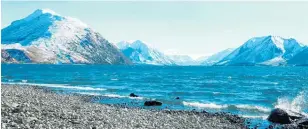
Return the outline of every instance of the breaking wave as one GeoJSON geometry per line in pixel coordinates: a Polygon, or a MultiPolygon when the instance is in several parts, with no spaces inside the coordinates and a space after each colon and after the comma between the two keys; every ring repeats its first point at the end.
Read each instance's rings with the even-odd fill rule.
{"type": "Polygon", "coordinates": [[[85,95],[91,95],[96,96],[100,96],[101,94],[94,92],[73,92],[75,93],[85,95]]]}
{"type": "Polygon", "coordinates": [[[123,96],[116,94],[103,94],[102,96],[113,98],[125,98],[134,99],[138,99],[142,100],[144,98],[142,97],[135,97],[123,96]]]}
{"type": "Polygon", "coordinates": [[[286,97],[278,98],[277,102],[275,106],[275,108],[278,108],[286,110],[289,114],[294,114],[299,113],[304,115],[308,117],[308,114],[303,111],[308,109],[303,109],[308,107],[308,95],[307,91],[301,91],[294,99],[290,99],[286,97]]]}
{"type": "Polygon", "coordinates": [[[245,110],[255,111],[259,112],[268,113],[272,110],[269,108],[260,106],[252,105],[246,105],[242,104],[236,105],[229,105],[225,104],[221,105],[213,103],[207,103],[191,102],[187,102],[183,101],[183,105],[188,106],[200,108],[217,109],[228,109],[245,110]]]}
{"type": "Polygon", "coordinates": [[[228,106],[226,105],[220,105],[213,103],[206,103],[192,102],[187,102],[183,101],[183,105],[188,106],[201,108],[205,108],[218,109],[226,108],[228,106]]]}

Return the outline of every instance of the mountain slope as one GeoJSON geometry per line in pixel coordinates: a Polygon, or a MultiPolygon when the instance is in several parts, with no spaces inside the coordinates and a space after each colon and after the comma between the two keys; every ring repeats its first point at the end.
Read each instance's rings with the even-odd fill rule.
{"type": "Polygon", "coordinates": [[[244,44],[235,50],[216,64],[217,65],[254,65],[258,64],[267,65],[285,65],[287,60],[291,59],[292,57],[303,50],[303,45],[299,43],[294,39],[286,39],[276,36],[266,36],[264,37],[259,37],[253,38],[244,43],[244,44]]]}
{"type": "Polygon", "coordinates": [[[27,55],[22,51],[17,49],[7,49],[5,50],[1,50],[1,52],[2,62],[13,63],[31,63],[31,61],[27,55]]]}
{"type": "Polygon", "coordinates": [[[186,66],[191,65],[198,65],[198,62],[189,56],[187,55],[168,55],[171,60],[172,60],[178,65],[186,66]]]}
{"type": "Polygon", "coordinates": [[[118,48],[123,52],[123,54],[131,59],[133,63],[138,64],[142,64],[161,65],[175,65],[175,62],[167,56],[158,50],[151,47],[150,47],[143,42],[139,40],[135,40],[137,41],[131,42],[124,41],[117,43],[118,48]]]}
{"type": "Polygon", "coordinates": [[[130,60],[125,57],[115,46],[110,43],[99,34],[77,19],[69,17],[64,17],[48,9],[38,9],[27,17],[13,22],[7,27],[1,30],[2,34],[2,41],[1,41],[3,52],[9,55],[5,56],[2,56],[3,62],[6,62],[6,58],[14,56],[5,51],[13,49],[22,53],[33,63],[77,63],[100,64],[131,64],[130,60]]]}
{"type": "Polygon", "coordinates": [[[232,52],[233,52],[234,49],[233,48],[229,48],[229,49],[224,50],[212,55],[208,57],[203,61],[199,64],[202,65],[206,65],[210,66],[208,65],[213,65],[221,60],[225,57],[227,56],[232,52]]]}
{"type": "Polygon", "coordinates": [[[304,50],[295,55],[294,57],[289,60],[288,59],[288,64],[295,65],[308,65],[308,47],[305,47],[304,50]]]}

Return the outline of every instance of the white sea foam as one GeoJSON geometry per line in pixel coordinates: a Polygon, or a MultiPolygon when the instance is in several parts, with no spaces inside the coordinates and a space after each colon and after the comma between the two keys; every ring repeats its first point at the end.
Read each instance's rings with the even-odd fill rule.
{"type": "Polygon", "coordinates": [[[128,97],[131,99],[137,99],[141,100],[145,98],[141,97],[128,97]]]}
{"type": "Polygon", "coordinates": [[[46,87],[59,88],[68,89],[83,90],[90,90],[103,91],[107,89],[99,88],[88,87],[76,86],[72,86],[65,84],[46,84],[32,83],[16,82],[17,83],[9,82],[2,82],[2,84],[15,85],[24,85],[37,86],[46,87]]]}
{"type": "Polygon", "coordinates": [[[220,94],[220,92],[213,92],[213,94],[218,95],[216,94],[220,94]]]}
{"type": "Polygon", "coordinates": [[[257,119],[261,119],[266,120],[268,116],[266,115],[257,116],[249,115],[239,115],[245,118],[257,119]]]}
{"type": "Polygon", "coordinates": [[[183,104],[186,106],[196,107],[200,108],[204,108],[219,109],[225,108],[228,106],[226,105],[220,105],[213,103],[206,103],[192,102],[187,102],[183,101],[183,104]]]}
{"type": "Polygon", "coordinates": [[[246,105],[242,104],[236,105],[229,105],[225,104],[221,105],[213,103],[207,103],[191,102],[187,102],[183,101],[183,105],[188,106],[200,108],[218,109],[222,109],[235,108],[238,110],[255,110],[255,111],[267,113],[271,111],[271,109],[269,108],[253,105],[246,105]]]}
{"type": "Polygon", "coordinates": [[[113,98],[124,98],[126,96],[123,96],[115,94],[105,94],[101,96],[103,96],[113,98]]]}
{"type": "Polygon", "coordinates": [[[112,78],[109,80],[116,81],[119,79],[117,78],[112,78]]]}
{"type": "Polygon", "coordinates": [[[74,93],[85,95],[91,95],[96,96],[100,96],[101,94],[94,92],[76,92],[74,93]]]}
{"type": "Polygon", "coordinates": [[[302,91],[293,99],[289,99],[285,97],[279,98],[278,97],[277,104],[276,103],[275,108],[278,108],[286,110],[289,114],[300,113],[307,116],[308,118],[308,114],[303,112],[304,109],[303,108],[308,106],[308,101],[307,103],[308,98],[307,93],[308,95],[307,91],[302,91]]]}
{"type": "Polygon", "coordinates": [[[136,99],[142,100],[144,98],[142,97],[134,97],[124,96],[116,94],[105,94],[101,96],[103,96],[113,98],[123,98],[136,99]]]}
{"type": "Polygon", "coordinates": [[[236,105],[235,104],[236,108],[240,109],[255,110],[262,112],[263,112],[267,113],[271,111],[271,109],[269,108],[259,106],[251,105],[243,105],[239,104],[241,105],[236,105]]]}

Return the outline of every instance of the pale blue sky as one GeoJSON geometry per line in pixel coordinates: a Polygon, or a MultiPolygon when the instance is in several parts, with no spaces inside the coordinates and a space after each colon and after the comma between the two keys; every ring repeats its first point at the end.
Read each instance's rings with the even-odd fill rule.
{"type": "Polygon", "coordinates": [[[112,42],[118,42],[124,40],[142,40],[148,43],[164,52],[171,52],[190,55],[195,57],[210,54],[228,48],[238,47],[250,38],[255,36],[276,35],[288,38],[292,37],[305,44],[308,44],[308,2],[2,2],[2,28],[9,25],[12,21],[23,18],[31,13],[36,9],[43,8],[48,8],[64,16],[71,16],[79,19],[95,30],[99,32],[108,40],[112,42]]]}

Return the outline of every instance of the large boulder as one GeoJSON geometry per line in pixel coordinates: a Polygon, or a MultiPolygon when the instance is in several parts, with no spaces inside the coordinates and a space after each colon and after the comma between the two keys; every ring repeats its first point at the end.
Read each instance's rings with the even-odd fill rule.
{"type": "Polygon", "coordinates": [[[279,108],[277,108],[273,110],[272,109],[271,113],[267,119],[271,122],[282,124],[291,124],[292,122],[290,116],[286,111],[279,108]]]}
{"type": "Polygon", "coordinates": [[[144,104],[144,106],[161,106],[163,104],[161,102],[155,101],[146,101],[144,104]]]}

